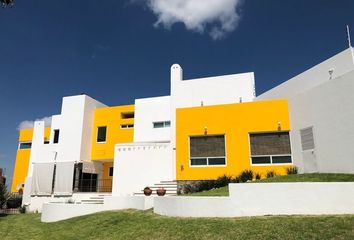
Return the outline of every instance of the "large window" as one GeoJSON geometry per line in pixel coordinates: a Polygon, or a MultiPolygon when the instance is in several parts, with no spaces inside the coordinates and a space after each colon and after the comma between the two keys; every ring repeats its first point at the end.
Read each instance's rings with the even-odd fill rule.
{"type": "Polygon", "coordinates": [[[31,149],[31,144],[33,143],[29,142],[21,142],[19,145],[19,149],[31,149]]]}
{"type": "Polygon", "coordinates": [[[60,132],[57,128],[55,131],[54,129],[54,134],[53,143],[55,144],[59,143],[59,134],[60,132]]]}
{"type": "Polygon", "coordinates": [[[275,132],[271,133],[264,133],[250,134],[250,140],[251,156],[252,164],[285,164],[292,163],[291,152],[290,140],[289,136],[289,132],[275,132]]]}
{"type": "Polygon", "coordinates": [[[212,136],[200,136],[190,137],[190,166],[211,166],[226,165],[225,144],[225,135],[214,135],[212,136]]]}
{"type": "Polygon", "coordinates": [[[100,126],[99,128],[98,126],[97,133],[97,142],[100,143],[106,142],[106,133],[107,127],[105,126],[100,126]]]}
{"type": "Polygon", "coordinates": [[[124,119],[129,119],[134,118],[134,114],[135,116],[134,112],[122,112],[121,114],[121,118],[124,119]]]}
{"type": "Polygon", "coordinates": [[[170,121],[162,121],[158,122],[153,122],[153,128],[163,128],[170,127],[170,121]]]}

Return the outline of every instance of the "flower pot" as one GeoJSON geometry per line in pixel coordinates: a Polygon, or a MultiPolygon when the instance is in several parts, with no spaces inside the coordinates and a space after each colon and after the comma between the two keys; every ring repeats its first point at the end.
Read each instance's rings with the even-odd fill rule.
{"type": "Polygon", "coordinates": [[[164,196],[166,193],[166,189],[162,188],[160,188],[156,190],[157,195],[160,196],[164,196]]]}
{"type": "Polygon", "coordinates": [[[146,196],[150,196],[152,194],[152,190],[148,187],[145,187],[144,190],[144,195],[146,196]]]}

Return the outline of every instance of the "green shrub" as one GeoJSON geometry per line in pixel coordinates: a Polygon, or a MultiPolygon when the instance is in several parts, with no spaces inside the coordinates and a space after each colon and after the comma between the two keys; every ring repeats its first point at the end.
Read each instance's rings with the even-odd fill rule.
{"type": "Polygon", "coordinates": [[[253,176],[254,174],[252,170],[245,170],[241,172],[239,176],[240,180],[240,182],[246,182],[250,180],[251,181],[253,180],[253,176]]]}
{"type": "Polygon", "coordinates": [[[7,186],[2,183],[0,183],[0,209],[3,209],[5,206],[7,201],[10,197],[10,195],[8,191],[7,190],[7,186]]]}
{"type": "Polygon", "coordinates": [[[286,169],[287,175],[296,174],[298,173],[298,168],[296,166],[293,166],[289,167],[286,169]]]}
{"type": "Polygon", "coordinates": [[[206,191],[212,189],[216,187],[215,180],[204,180],[206,181],[201,181],[197,183],[194,187],[194,192],[199,192],[206,191]]]}
{"type": "Polygon", "coordinates": [[[258,180],[262,179],[261,178],[261,174],[257,173],[255,175],[255,179],[258,180]]]}
{"type": "Polygon", "coordinates": [[[27,210],[26,206],[21,206],[20,208],[19,206],[19,211],[21,214],[25,214],[27,210]]]}
{"type": "Polygon", "coordinates": [[[276,176],[276,175],[275,171],[271,170],[272,171],[268,171],[266,175],[267,178],[271,178],[275,176],[276,176]]]}
{"type": "Polygon", "coordinates": [[[22,196],[16,195],[10,195],[10,196],[7,201],[6,203],[7,207],[7,208],[11,209],[9,208],[17,208],[21,207],[22,201],[22,196]]]}
{"type": "Polygon", "coordinates": [[[183,187],[182,191],[184,194],[193,193],[194,191],[194,189],[192,185],[190,184],[185,184],[183,187]]]}
{"type": "Polygon", "coordinates": [[[231,179],[231,182],[234,183],[240,183],[240,178],[241,177],[237,176],[236,177],[231,179]]]}
{"type": "Polygon", "coordinates": [[[224,175],[222,176],[217,178],[215,182],[215,186],[213,187],[218,188],[223,187],[228,185],[231,181],[232,177],[230,176],[224,175]]]}

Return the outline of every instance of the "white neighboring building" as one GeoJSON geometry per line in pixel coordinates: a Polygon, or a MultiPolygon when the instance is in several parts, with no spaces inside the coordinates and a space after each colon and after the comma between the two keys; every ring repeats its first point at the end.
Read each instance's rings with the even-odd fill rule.
{"type": "Polygon", "coordinates": [[[257,100],[285,98],[289,100],[289,108],[292,126],[291,137],[294,164],[298,166],[301,172],[313,172],[354,173],[354,72],[354,48],[349,48],[344,51],[313,67],[301,74],[258,96],[257,100]]]}

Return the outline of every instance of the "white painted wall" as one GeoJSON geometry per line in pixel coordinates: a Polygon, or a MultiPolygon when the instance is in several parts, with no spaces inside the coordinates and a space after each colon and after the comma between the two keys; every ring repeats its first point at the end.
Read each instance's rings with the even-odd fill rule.
{"type": "Polygon", "coordinates": [[[234,217],[251,216],[274,215],[298,215],[303,214],[307,215],[328,214],[354,214],[354,182],[349,183],[257,183],[229,184],[230,197],[160,197],[154,198],[154,212],[162,215],[178,217],[234,217]]]}
{"type": "Polygon", "coordinates": [[[114,170],[112,194],[115,196],[128,196],[134,194],[132,193],[140,192],[147,186],[164,181],[168,181],[172,180],[172,174],[170,169],[172,169],[171,150],[169,143],[134,143],[132,144],[119,144],[115,147],[114,170]]]}
{"type": "Polygon", "coordinates": [[[353,48],[348,48],[340,53],[326,60],[304,72],[298,75],[268,91],[258,96],[257,100],[271,99],[286,98],[290,98],[330,80],[330,76],[329,71],[333,69],[332,79],[354,70],[354,63],[353,48]]]}
{"type": "Polygon", "coordinates": [[[354,138],[354,98],[353,94],[354,90],[354,65],[353,48],[349,48],[303,73],[293,78],[257,97],[258,100],[285,98],[289,99],[289,107],[291,123],[291,139],[294,163],[299,167],[300,172],[331,172],[354,173],[354,162],[353,158],[354,150],[353,146],[354,138]],[[303,152],[301,146],[300,130],[309,127],[313,127],[315,142],[315,150],[303,152]],[[330,79],[329,69],[333,69],[332,79],[330,79]]]}
{"type": "Polygon", "coordinates": [[[294,163],[300,168],[301,172],[330,172],[335,173],[339,172],[346,173],[354,173],[354,93],[354,70],[348,73],[289,99],[290,114],[292,127],[291,136],[294,163]],[[313,126],[315,145],[314,151],[307,151],[303,152],[301,146],[300,129],[306,128],[313,126]]]}
{"type": "Polygon", "coordinates": [[[145,142],[170,141],[170,128],[153,128],[153,122],[170,121],[171,117],[170,110],[171,109],[170,96],[164,96],[162,97],[158,97],[139,99],[135,99],[135,108],[134,131],[134,142],[145,142]]]}

